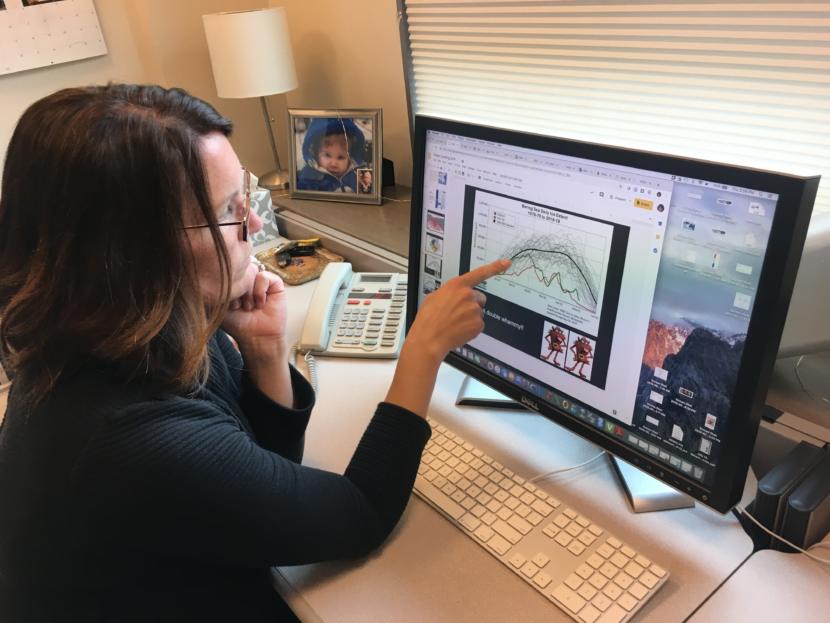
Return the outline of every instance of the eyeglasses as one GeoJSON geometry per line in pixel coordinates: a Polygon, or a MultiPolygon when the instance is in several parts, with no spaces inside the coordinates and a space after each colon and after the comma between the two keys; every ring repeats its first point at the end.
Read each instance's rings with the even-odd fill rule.
{"type": "MultiPolygon", "coordinates": [[[[241,203],[234,199],[230,205],[223,209],[223,213],[217,218],[217,226],[237,226],[241,225],[242,231],[242,241],[246,242],[248,238],[248,222],[251,206],[251,172],[246,168],[241,166],[242,182],[242,190],[243,200],[241,203]]],[[[208,224],[192,225],[182,227],[182,229],[194,229],[211,227],[209,223],[208,224]]]]}

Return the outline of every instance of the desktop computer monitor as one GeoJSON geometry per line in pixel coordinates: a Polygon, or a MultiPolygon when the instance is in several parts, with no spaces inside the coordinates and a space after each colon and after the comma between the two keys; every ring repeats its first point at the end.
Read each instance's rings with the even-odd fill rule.
{"type": "Polygon", "coordinates": [[[484,333],[448,355],[446,362],[714,509],[726,513],[741,494],[819,180],[733,166],[418,116],[415,123],[413,192],[409,272],[409,324],[426,295],[452,277],[504,256],[512,259],[511,269],[479,286],[487,296],[484,333]]]}

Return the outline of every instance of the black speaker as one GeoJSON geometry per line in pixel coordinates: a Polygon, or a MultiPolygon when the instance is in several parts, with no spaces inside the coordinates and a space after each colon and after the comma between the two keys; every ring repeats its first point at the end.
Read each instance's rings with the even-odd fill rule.
{"type": "Polygon", "coordinates": [[[394,165],[392,161],[386,158],[382,158],[382,187],[387,187],[394,186],[395,184],[394,165]]]}

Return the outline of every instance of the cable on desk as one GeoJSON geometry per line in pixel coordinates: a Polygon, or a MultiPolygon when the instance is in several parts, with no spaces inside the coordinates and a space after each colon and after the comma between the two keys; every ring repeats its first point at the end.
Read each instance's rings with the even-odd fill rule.
{"type": "MultiPolygon", "coordinates": [[[[743,515],[766,533],[796,550],[804,554],[810,558],[824,564],[830,564],[830,559],[821,558],[813,554],[808,551],[797,546],[781,536],[773,532],[763,525],[752,515],[744,508],[739,505],[735,505],[735,510],[743,515]]],[[[825,546],[830,544],[816,544],[825,546]]],[[[809,549],[817,546],[815,545],[810,547],[809,549]]]]}
{"type": "Polygon", "coordinates": [[[586,466],[601,458],[607,454],[606,450],[602,450],[596,455],[590,459],[579,464],[559,469],[544,473],[529,479],[529,482],[535,483],[540,481],[562,473],[578,469],[586,466]]]}
{"type": "MultiPolygon", "coordinates": [[[[303,370],[298,367],[310,383],[315,394],[318,394],[318,384],[317,363],[311,352],[309,351],[302,354],[307,374],[303,372],[303,370]]],[[[296,357],[298,353],[298,343],[292,346],[290,357],[290,361],[296,365],[296,357]]]]}
{"type": "Polygon", "coordinates": [[[412,201],[409,199],[397,199],[385,196],[382,196],[383,199],[394,202],[407,202],[412,201]]]}

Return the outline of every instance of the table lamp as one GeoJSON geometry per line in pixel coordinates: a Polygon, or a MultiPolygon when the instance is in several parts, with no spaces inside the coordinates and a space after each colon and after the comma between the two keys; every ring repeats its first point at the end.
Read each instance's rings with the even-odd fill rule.
{"type": "Polygon", "coordinates": [[[203,15],[203,20],[214,79],[218,96],[224,98],[238,98],[259,97],[277,169],[259,176],[259,186],[269,189],[287,188],[288,182],[288,172],[281,167],[265,96],[287,92],[298,86],[284,8],[268,8],[248,11],[226,12],[203,15]]]}

